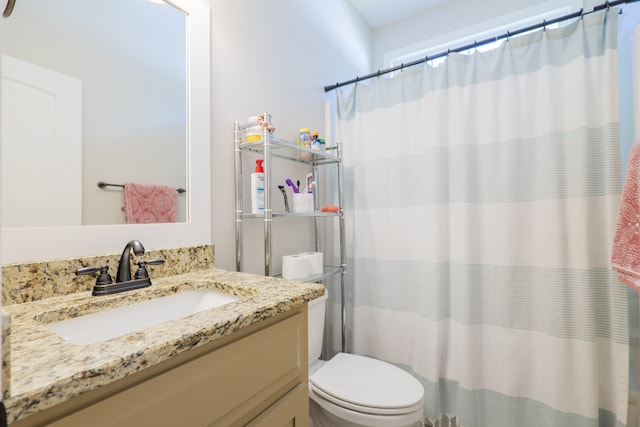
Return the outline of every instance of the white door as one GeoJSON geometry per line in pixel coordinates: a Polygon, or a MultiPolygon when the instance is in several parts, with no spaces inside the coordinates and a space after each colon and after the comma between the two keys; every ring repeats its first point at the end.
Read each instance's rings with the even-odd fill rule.
{"type": "Polygon", "coordinates": [[[82,217],[82,82],[78,79],[11,57],[2,55],[2,91],[1,186],[0,216],[3,227],[39,227],[81,225],[82,217]]]}

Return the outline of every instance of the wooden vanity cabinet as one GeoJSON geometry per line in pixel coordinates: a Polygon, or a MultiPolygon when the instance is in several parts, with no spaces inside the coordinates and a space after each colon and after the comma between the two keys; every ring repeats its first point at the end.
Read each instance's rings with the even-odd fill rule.
{"type": "Polygon", "coordinates": [[[172,359],[85,394],[12,424],[16,427],[49,425],[58,427],[143,426],[251,426],[255,427],[308,426],[307,310],[306,305],[239,331],[225,338],[179,355],[172,359]]]}

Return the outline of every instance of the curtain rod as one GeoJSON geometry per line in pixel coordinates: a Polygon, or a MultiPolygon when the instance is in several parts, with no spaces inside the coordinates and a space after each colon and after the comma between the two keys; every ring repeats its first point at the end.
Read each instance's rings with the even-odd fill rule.
{"type": "Polygon", "coordinates": [[[328,92],[344,86],[356,83],[397,71],[443,57],[447,56],[451,53],[455,53],[464,51],[501,40],[515,36],[551,25],[573,19],[582,17],[589,14],[620,5],[620,4],[633,3],[640,0],[618,0],[614,1],[607,1],[601,5],[595,6],[589,13],[582,10],[550,20],[543,20],[543,22],[536,24],[514,31],[508,31],[503,34],[472,43],[453,49],[429,56],[396,66],[381,70],[367,75],[331,85],[325,86],[323,91],[328,92]]]}

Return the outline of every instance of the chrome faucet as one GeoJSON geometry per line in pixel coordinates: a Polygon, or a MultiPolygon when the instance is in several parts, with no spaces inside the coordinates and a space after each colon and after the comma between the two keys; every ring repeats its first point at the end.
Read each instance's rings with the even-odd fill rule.
{"type": "Polygon", "coordinates": [[[145,252],[145,248],[139,240],[130,240],[126,245],[121,256],[118,267],[116,278],[116,283],[121,282],[126,282],[131,280],[131,271],[130,262],[131,250],[137,256],[143,255],[145,252]]]}

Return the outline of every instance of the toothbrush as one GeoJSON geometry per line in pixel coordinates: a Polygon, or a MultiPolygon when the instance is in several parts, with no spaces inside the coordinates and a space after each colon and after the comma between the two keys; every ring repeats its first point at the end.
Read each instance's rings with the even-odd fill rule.
{"type": "Polygon", "coordinates": [[[311,188],[313,181],[313,175],[312,173],[308,173],[306,176],[306,183],[305,192],[310,193],[312,192],[311,188]]]}
{"type": "Polygon", "coordinates": [[[294,193],[299,193],[299,189],[298,188],[293,182],[291,179],[286,179],[286,184],[291,188],[294,193]]]}

